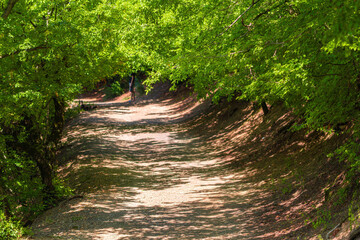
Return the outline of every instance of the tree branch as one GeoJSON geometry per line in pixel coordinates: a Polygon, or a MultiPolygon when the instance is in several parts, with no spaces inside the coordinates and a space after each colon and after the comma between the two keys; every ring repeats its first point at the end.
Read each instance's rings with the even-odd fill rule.
{"type": "Polygon", "coordinates": [[[318,78],[330,76],[339,76],[340,77],[344,75],[333,73],[335,74],[330,74],[316,75],[312,75],[312,77],[318,78]]]}
{"type": "Polygon", "coordinates": [[[46,49],[49,47],[43,46],[40,46],[36,47],[28,49],[22,50],[18,50],[12,53],[8,54],[7,54],[0,56],[0,60],[1,59],[12,56],[18,54],[23,51],[30,52],[35,51],[41,49],[46,49]]]}
{"type": "Polygon", "coordinates": [[[260,17],[277,8],[288,2],[289,1],[285,0],[285,2],[277,5],[273,7],[266,10],[258,15],[254,18],[254,21],[258,20],[260,17]]]}
{"type": "Polygon", "coordinates": [[[9,0],[6,8],[3,14],[2,13],[2,18],[5,19],[9,16],[12,10],[15,5],[19,0],[9,0]]]}
{"type": "Polygon", "coordinates": [[[35,28],[37,28],[37,25],[30,20],[31,25],[35,28]]]}
{"type": "Polygon", "coordinates": [[[251,5],[241,14],[240,15],[235,21],[226,28],[223,32],[218,35],[219,36],[223,35],[226,32],[237,23],[237,21],[243,17],[253,6],[259,2],[260,2],[260,0],[256,1],[253,0],[251,5]]]}
{"type": "Polygon", "coordinates": [[[250,51],[250,49],[246,50],[244,50],[235,52],[231,52],[230,55],[234,55],[240,53],[246,53],[250,51]]]}

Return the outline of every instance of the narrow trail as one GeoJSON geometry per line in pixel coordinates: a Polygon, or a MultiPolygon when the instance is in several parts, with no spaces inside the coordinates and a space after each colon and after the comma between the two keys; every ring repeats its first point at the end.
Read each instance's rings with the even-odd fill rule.
{"type": "Polygon", "coordinates": [[[268,232],[257,219],[271,209],[271,204],[266,203],[264,190],[246,178],[246,169],[229,169],[223,164],[224,158],[205,138],[194,136],[187,131],[188,125],[180,122],[190,111],[179,112],[179,106],[165,100],[157,102],[149,102],[137,105],[123,104],[116,106],[100,108],[94,111],[82,113],[65,133],[67,144],[61,156],[65,160],[60,169],[61,173],[77,191],[84,194],[84,198],[70,200],[47,212],[33,223],[34,239],[248,239],[266,239],[268,232]]]}

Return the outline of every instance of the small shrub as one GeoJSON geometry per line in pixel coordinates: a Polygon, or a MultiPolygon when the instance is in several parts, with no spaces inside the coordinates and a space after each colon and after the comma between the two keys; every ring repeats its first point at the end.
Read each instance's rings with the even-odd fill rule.
{"type": "Polygon", "coordinates": [[[124,93],[124,89],[121,86],[120,82],[114,82],[113,85],[112,83],[110,88],[112,93],[112,94],[118,96],[124,93]]]}
{"type": "Polygon", "coordinates": [[[142,84],[138,84],[140,85],[136,86],[136,92],[140,95],[144,95],[145,93],[145,88],[142,84]]]}
{"type": "Polygon", "coordinates": [[[305,223],[311,223],[311,224],[314,229],[318,229],[320,227],[326,228],[330,222],[332,217],[331,212],[331,211],[327,209],[315,208],[316,209],[316,213],[314,217],[306,217],[303,213],[302,216],[306,218],[305,223]]]}
{"type": "Polygon", "coordinates": [[[56,176],[53,180],[53,183],[55,187],[56,191],[56,198],[61,199],[65,197],[71,196],[73,193],[73,189],[72,189],[68,186],[65,184],[64,180],[61,179],[57,177],[56,176]]]}
{"type": "Polygon", "coordinates": [[[120,82],[115,82],[111,84],[110,87],[105,88],[104,93],[105,91],[106,98],[109,99],[119,96],[124,93],[124,89],[122,87],[120,82]]]}
{"type": "Polygon", "coordinates": [[[26,229],[22,227],[20,223],[16,221],[10,220],[6,220],[3,213],[1,213],[0,216],[0,239],[8,240],[13,239],[20,239],[20,237],[27,233],[26,229]]]}
{"type": "Polygon", "coordinates": [[[68,108],[65,113],[65,121],[69,121],[69,120],[73,119],[78,116],[81,111],[80,107],[71,107],[73,108],[68,108]]]}

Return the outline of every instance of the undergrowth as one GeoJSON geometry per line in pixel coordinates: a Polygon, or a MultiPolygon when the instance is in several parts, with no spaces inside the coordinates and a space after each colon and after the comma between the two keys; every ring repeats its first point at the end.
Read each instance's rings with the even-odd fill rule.
{"type": "Polygon", "coordinates": [[[6,240],[15,239],[19,239],[24,235],[31,235],[31,231],[27,228],[23,227],[20,221],[18,221],[11,219],[6,219],[3,212],[0,212],[0,239],[6,240]]]}
{"type": "Polygon", "coordinates": [[[110,86],[105,88],[104,91],[105,95],[105,99],[111,99],[115,97],[119,96],[125,92],[124,88],[120,82],[117,81],[113,83],[110,86]]]}

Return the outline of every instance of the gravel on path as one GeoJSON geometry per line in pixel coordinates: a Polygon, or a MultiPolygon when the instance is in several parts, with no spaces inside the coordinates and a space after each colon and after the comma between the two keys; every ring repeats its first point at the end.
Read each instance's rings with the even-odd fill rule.
{"type": "Polygon", "coordinates": [[[181,103],[176,103],[166,100],[144,104],[120,104],[82,113],[65,132],[64,140],[67,144],[61,156],[64,162],[59,170],[60,175],[79,193],[84,194],[84,198],[78,198],[63,203],[40,216],[33,224],[34,239],[200,239],[263,239],[267,233],[256,220],[257,216],[263,215],[272,208],[271,202],[266,209],[262,206],[268,196],[260,186],[247,179],[248,169],[229,169],[223,164],[224,156],[219,154],[206,139],[191,135],[186,128],[186,124],[180,123],[184,118],[193,116],[200,108],[198,103],[179,112],[181,103]]]}

